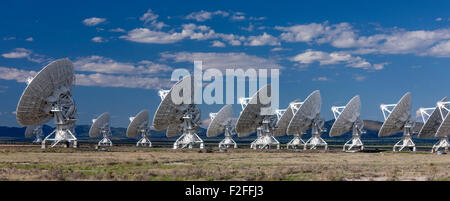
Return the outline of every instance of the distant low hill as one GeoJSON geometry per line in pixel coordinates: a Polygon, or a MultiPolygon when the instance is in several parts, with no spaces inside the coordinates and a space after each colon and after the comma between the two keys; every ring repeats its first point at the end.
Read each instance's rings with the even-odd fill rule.
{"type": "MultiPolygon", "coordinates": [[[[374,144],[378,144],[395,143],[401,135],[401,133],[388,137],[378,138],[378,131],[383,123],[381,122],[369,120],[364,120],[365,129],[367,132],[362,137],[362,139],[374,144]]],[[[26,139],[24,135],[26,127],[8,127],[0,126],[0,141],[30,141],[33,139],[26,139]]],[[[328,134],[335,120],[325,121],[325,128],[328,130],[321,136],[331,144],[335,143],[340,144],[351,137],[351,131],[341,136],[330,138],[328,134]]],[[[126,128],[111,127],[112,135],[113,135],[112,140],[116,142],[136,142],[136,139],[131,139],[126,137],[126,128]]],[[[77,138],[81,141],[93,141],[98,140],[90,138],[88,133],[91,125],[78,125],[75,130],[77,138]]],[[[164,131],[158,131],[152,130],[151,132],[150,141],[163,142],[175,141],[178,138],[167,138],[164,131]]],[[[206,129],[202,128],[199,128],[198,135],[207,142],[215,142],[220,141],[223,137],[223,135],[213,138],[206,138],[206,129]]],[[[253,140],[257,137],[255,133],[247,137],[239,138],[235,136],[235,140],[239,142],[248,142],[253,140]]],[[[291,136],[276,137],[282,143],[287,143],[293,138],[291,136]]],[[[43,128],[44,134],[47,135],[52,132],[54,128],[44,124],[43,128]]],[[[437,140],[431,140],[415,139],[417,143],[433,143],[437,140]]],[[[309,132],[303,136],[303,140],[309,138],[311,135],[309,132]]],[[[421,124],[416,125],[416,130],[420,129],[421,125],[421,124]]]]}

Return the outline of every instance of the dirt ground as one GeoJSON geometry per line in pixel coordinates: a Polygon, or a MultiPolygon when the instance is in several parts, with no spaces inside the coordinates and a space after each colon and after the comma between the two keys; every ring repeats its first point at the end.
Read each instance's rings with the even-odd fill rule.
{"type": "Polygon", "coordinates": [[[173,150],[166,148],[113,147],[105,151],[97,151],[92,147],[83,147],[76,149],[65,149],[61,148],[42,150],[37,146],[24,146],[0,145],[0,180],[376,180],[450,180],[450,155],[446,154],[440,155],[423,152],[411,153],[393,153],[389,152],[367,153],[345,153],[337,151],[321,152],[317,151],[297,152],[286,150],[257,150],[241,149],[222,152],[215,150],[173,150]]]}

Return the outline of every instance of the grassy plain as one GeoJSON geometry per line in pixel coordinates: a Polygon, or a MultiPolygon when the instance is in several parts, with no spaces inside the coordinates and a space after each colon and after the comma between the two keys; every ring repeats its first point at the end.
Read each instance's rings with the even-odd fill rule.
{"type": "Polygon", "coordinates": [[[92,147],[83,147],[76,149],[64,149],[60,148],[41,150],[38,146],[0,145],[0,180],[450,180],[450,155],[440,155],[423,152],[411,153],[395,153],[389,152],[367,153],[345,153],[338,151],[321,152],[317,151],[307,151],[295,152],[291,150],[252,150],[248,149],[228,150],[228,152],[220,152],[216,150],[172,150],[168,148],[139,148],[128,146],[117,146],[110,148],[106,151],[97,151],[92,147]]]}

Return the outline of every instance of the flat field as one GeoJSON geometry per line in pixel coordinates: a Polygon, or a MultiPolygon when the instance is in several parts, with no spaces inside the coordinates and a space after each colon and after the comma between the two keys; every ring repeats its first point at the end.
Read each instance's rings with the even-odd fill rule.
{"type": "Polygon", "coordinates": [[[106,151],[97,151],[92,147],[87,146],[76,149],[68,149],[58,148],[42,150],[37,146],[23,145],[0,145],[0,180],[245,180],[406,180],[450,180],[450,155],[446,154],[440,155],[423,152],[411,153],[395,153],[389,152],[367,153],[345,153],[337,151],[322,152],[318,151],[307,151],[295,152],[291,150],[252,150],[248,149],[228,150],[228,152],[220,152],[216,150],[172,150],[168,148],[138,148],[130,146],[117,146],[110,148],[106,151]]]}

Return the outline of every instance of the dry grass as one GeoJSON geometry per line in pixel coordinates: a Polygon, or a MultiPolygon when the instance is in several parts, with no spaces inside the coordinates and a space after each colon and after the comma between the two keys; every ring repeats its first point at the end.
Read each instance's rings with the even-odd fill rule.
{"type": "Polygon", "coordinates": [[[191,150],[176,151],[160,148],[150,148],[114,147],[107,152],[84,148],[75,150],[71,149],[56,149],[43,151],[35,147],[2,147],[0,151],[0,180],[450,180],[450,156],[424,153],[391,153],[387,152],[375,153],[353,153],[331,152],[326,153],[312,152],[234,150],[225,153],[217,152],[209,153],[205,151],[191,150]]]}

